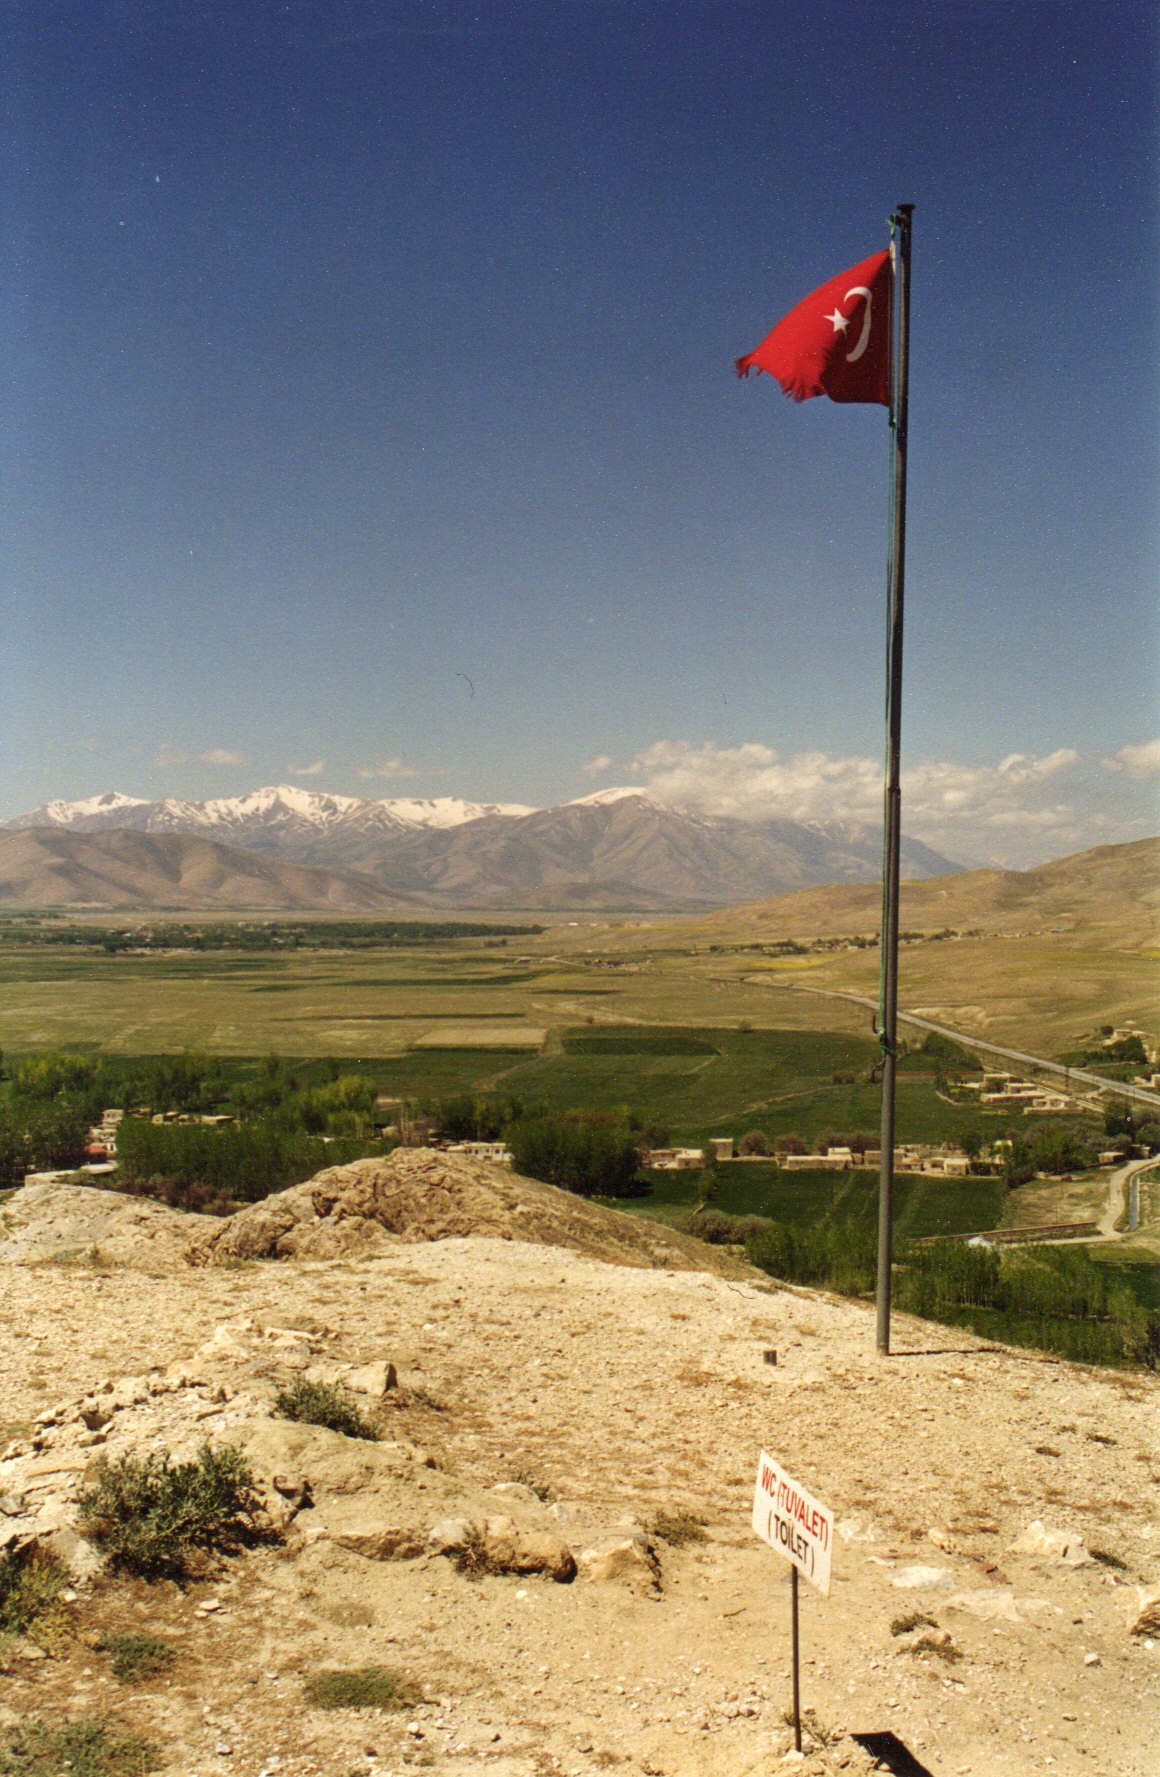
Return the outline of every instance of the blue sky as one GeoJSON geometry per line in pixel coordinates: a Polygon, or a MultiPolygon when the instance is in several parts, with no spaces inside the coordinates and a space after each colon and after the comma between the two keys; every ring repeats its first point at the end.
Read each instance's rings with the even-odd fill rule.
{"type": "Polygon", "coordinates": [[[357,795],[449,795],[543,804],[626,781],[719,813],[875,820],[880,802],[887,446],[883,409],[787,403],[768,377],[737,383],[731,364],[807,291],[883,245],[893,204],[915,202],[903,826],[960,857],[1024,863],[1160,829],[1158,333],[1157,5],[1006,0],[809,3],[444,0],[11,0],[0,40],[8,160],[3,174],[4,641],[0,651],[0,816],[114,787],[133,795],[225,796],[277,781],[357,795]]]}

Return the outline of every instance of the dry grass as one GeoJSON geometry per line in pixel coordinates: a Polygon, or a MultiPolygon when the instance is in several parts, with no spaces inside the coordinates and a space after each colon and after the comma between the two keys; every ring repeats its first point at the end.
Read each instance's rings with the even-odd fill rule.
{"type": "Polygon", "coordinates": [[[685,1508],[667,1509],[661,1508],[651,1516],[646,1525],[648,1533],[673,1547],[679,1547],[692,1543],[701,1543],[707,1540],[706,1518],[685,1508]]]}

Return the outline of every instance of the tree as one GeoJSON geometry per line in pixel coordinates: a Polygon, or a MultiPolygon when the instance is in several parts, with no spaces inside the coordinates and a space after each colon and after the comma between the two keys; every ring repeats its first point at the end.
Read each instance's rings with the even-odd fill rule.
{"type": "Polygon", "coordinates": [[[1125,1098],[1113,1097],[1106,1104],[1104,1114],[1104,1132],[1110,1137],[1133,1133],[1134,1121],[1129,1103],[1125,1098]]]}
{"type": "Polygon", "coordinates": [[[770,1152],[770,1146],[768,1138],[762,1130],[756,1129],[748,1132],[742,1137],[739,1143],[739,1153],[748,1156],[768,1156],[770,1152]]]}
{"type": "Polygon", "coordinates": [[[636,1179],[638,1159],[635,1134],[627,1128],[606,1127],[567,1116],[522,1117],[510,1125],[506,1135],[515,1171],[585,1196],[624,1196],[632,1193],[636,1179]]]}
{"type": "Polygon", "coordinates": [[[979,1128],[973,1126],[967,1128],[960,1137],[960,1144],[971,1162],[977,1159],[983,1147],[985,1138],[982,1132],[979,1128]]]}

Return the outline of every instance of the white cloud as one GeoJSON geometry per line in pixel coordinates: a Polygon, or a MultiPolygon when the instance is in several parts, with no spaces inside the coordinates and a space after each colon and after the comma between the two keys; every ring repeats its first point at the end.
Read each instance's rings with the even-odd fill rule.
{"type": "Polygon", "coordinates": [[[204,763],[225,766],[239,766],[246,763],[246,756],[238,751],[222,748],[211,748],[199,754],[199,760],[204,763]]]}
{"type": "Polygon", "coordinates": [[[321,776],[326,769],[327,761],[323,758],[309,764],[298,764],[288,763],[287,772],[299,777],[314,777],[321,776]]]}
{"type": "Polygon", "coordinates": [[[154,765],[161,768],[166,768],[183,764],[187,761],[187,754],[182,750],[174,747],[169,743],[162,743],[156,750],[154,757],[154,765]]]}
{"type": "Polygon", "coordinates": [[[1138,744],[1129,744],[1122,747],[1111,757],[1101,760],[1101,764],[1109,771],[1124,773],[1134,781],[1143,782],[1160,774],[1160,738],[1152,741],[1138,744]]]}
{"type": "Polygon", "coordinates": [[[1073,749],[1061,748],[1041,758],[1025,754],[1009,754],[1001,761],[998,770],[999,774],[1015,783],[1042,781],[1077,764],[1080,760],[1080,754],[1073,749]]]}
{"type": "Polygon", "coordinates": [[[589,779],[603,775],[609,771],[614,762],[611,756],[601,753],[580,768],[577,775],[582,779],[589,779]]]}
{"type": "Polygon", "coordinates": [[[356,774],[360,780],[387,779],[408,779],[419,775],[415,769],[405,764],[402,759],[397,757],[384,761],[378,761],[374,765],[357,768],[356,774]]]}
{"type": "Polygon", "coordinates": [[[712,744],[660,741],[639,754],[632,764],[645,775],[648,794],[658,801],[697,808],[703,812],[752,820],[783,818],[802,822],[841,819],[870,820],[881,805],[881,765],[871,759],[833,758],[821,752],[802,753],[783,763],[775,751],[756,742],[721,749],[712,744]]]}
{"type": "MultiPolygon", "coordinates": [[[[1046,755],[1010,754],[995,766],[967,766],[944,761],[924,761],[903,771],[903,831],[955,858],[1024,867],[1091,846],[1141,837],[1160,828],[1160,811],[1143,806],[1137,791],[1111,796],[1106,776],[1073,748],[1060,748],[1046,755]]],[[[879,825],[882,817],[883,766],[881,760],[811,751],[783,759],[765,744],[749,743],[730,748],[684,741],[658,741],[633,761],[643,776],[647,794],[656,801],[712,815],[758,820],[879,825]]],[[[1139,780],[1152,762],[1152,748],[1123,748],[1113,768],[1139,780]]]]}

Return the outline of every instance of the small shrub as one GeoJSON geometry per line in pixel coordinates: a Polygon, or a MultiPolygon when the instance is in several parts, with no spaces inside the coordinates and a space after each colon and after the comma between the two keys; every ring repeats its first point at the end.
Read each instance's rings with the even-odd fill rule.
{"type": "Polygon", "coordinates": [[[0,1746],[0,1777],[55,1777],[64,1770],[72,1777],[144,1777],[145,1773],[158,1769],[161,1761],[154,1745],[110,1718],[84,1718],[52,1725],[37,1722],[21,1727],[0,1746]]]}
{"type": "Polygon", "coordinates": [[[649,1533],[674,1547],[706,1540],[706,1519],[683,1508],[671,1512],[663,1508],[653,1515],[646,1527],[649,1533]]]}
{"type": "Polygon", "coordinates": [[[170,1664],[176,1655],[171,1644],[147,1632],[137,1632],[111,1636],[105,1639],[102,1646],[110,1654],[113,1676],[123,1683],[140,1682],[156,1676],[170,1664]]]}
{"type": "Polygon", "coordinates": [[[547,1503],[553,1498],[553,1490],[550,1484],[526,1470],[520,1469],[513,1478],[517,1483],[525,1486],[543,1503],[547,1503]]]}
{"type": "Polygon", "coordinates": [[[67,1576],[63,1564],[49,1551],[32,1547],[19,1550],[7,1549],[0,1558],[0,1635],[24,1635],[49,1622],[59,1613],[58,1596],[65,1584],[67,1576]]]}
{"type": "Polygon", "coordinates": [[[343,1390],[331,1384],[300,1379],[278,1393],[275,1403],[276,1412],[293,1421],[321,1426],[352,1438],[374,1441],[378,1438],[377,1428],[358,1409],[343,1390]]]}
{"type": "Polygon", "coordinates": [[[193,1461],[174,1464],[167,1451],[152,1453],[142,1460],[130,1454],[114,1462],[99,1459],[93,1481],[80,1495],[78,1521],[81,1533],[103,1551],[112,1567],[149,1578],[185,1576],[194,1555],[231,1554],[271,1533],[261,1527],[259,1501],[253,1487],[253,1476],[240,1451],[231,1445],[215,1449],[206,1442],[193,1461]]]}
{"type": "Polygon", "coordinates": [[[452,1559],[457,1572],[473,1580],[489,1575],[497,1576],[520,1571],[511,1556],[510,1544],[505,1554],[504,1544],[489,1544],[480,1526],[473,1524],[468,1527],[462,1544],[453,1551],[452,1559]]]}
{"type": "Polygon", "coordinates": [[[403,1709],[421,1700],[421,1694],[413,1684],[386,1668],[379,1666],[369,1666],[364,1668],[325,1671],[312,1676],[304,1683],[304,1698],[313,1707],[327,1709],[351,1708],[403,1709]]]}
{"type": "Polygon", "coordinates": [[[446,1403],[437,1395],[422,1384],[412,1384],[406,1389],[401,1405],[417,1405],[437,1413],[441,1413],[447,1410],[446,1403]]]}
{"type": "Polygon", "coordinates": [[[921,1627],[938,1628],[937,1620],[924,1613],[916,1611],[894,1619],[891,1624],[891,1634],[896,1637],[910,1632],[921,1627]]]}

